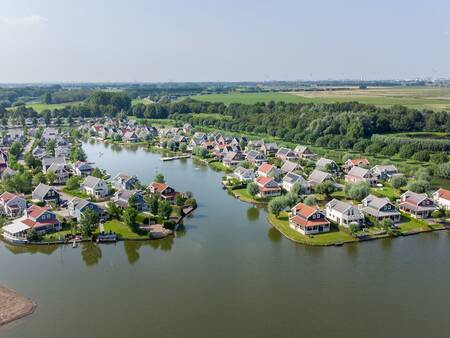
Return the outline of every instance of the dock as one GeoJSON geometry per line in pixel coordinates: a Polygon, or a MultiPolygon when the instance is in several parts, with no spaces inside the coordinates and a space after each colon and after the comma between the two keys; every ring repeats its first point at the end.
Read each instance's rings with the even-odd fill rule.
{"type": "Polygon", "coordinates": [[[167,157],[161,157],[161,160],[164,161],[171,161],[175,160],[184,159],[190,158],[190,155],[177,155],[179,156],[167,157]]]}
{"type": "Polygon", "coordinates": [[[4,287],[0,287],[0,326],[4,325],[29,315],[33,313],[36,308],[36,304],[28,298],[18,294],[14,291],[4,287]]]}

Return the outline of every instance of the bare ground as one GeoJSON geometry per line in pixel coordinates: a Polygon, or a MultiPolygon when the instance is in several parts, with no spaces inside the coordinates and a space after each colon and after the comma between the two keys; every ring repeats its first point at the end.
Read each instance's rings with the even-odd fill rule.
{"type": "Polygon", "coordinates": [[[33,313],[36,307],[36,304],[26,297],[22,296],[11,290],[4,287],[0,287],[0,326],[4,325],[33,313]]]}

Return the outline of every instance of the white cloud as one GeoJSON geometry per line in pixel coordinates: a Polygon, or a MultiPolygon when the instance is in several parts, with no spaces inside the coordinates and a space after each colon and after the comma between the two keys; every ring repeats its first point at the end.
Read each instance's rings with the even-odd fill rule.
{"type": "Polygon", "coordinates": [[[0,22],[10,25],[32,25],[41,24],[47,22],[48,20],[40,15],[32,14],[33,15],[29,15],[20,17],[0,17],[0,22]]]}

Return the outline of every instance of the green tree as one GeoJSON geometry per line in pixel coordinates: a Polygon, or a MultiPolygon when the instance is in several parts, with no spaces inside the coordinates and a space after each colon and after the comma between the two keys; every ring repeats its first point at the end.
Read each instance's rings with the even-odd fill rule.
{"type": "Polygon", "coordinates": [[[395,189],[399,189],[402,187],[407,185],[407,180],[405,176],[403,175],[394,175],[391,180],[391,184],[395,189]]]}
{"type": "Polygon", "coordinates": [[[55,183],[57,179],[57,177],[55,173],[53,172],[48,172],[46,175],[46,181],[51,185],[55,183]]]}
{"type": "Polygon", "coordinates": [[[76,176],[72,176],[67,180],[66,185],[67,189],[70,190],[75,190],[80,188],[81,178],[82,177],[76,176]]]}
{"type": "Polygon", "coordinates": [[[284,210],[287,206],[287,202],[285,198],[283,196],[279,196],[279,197],[274,198],[269,202],[268,207],[269,212],[273,214],[277,217],[279,216],[280,212],[284,210]]]}
{"type": "Polygon", "coordinates": [[[450,163],[443,163],[439,165],[438,166],[435,172],[436,176],[446,179],[450,179],[450,163]]]}
{"type": "Polygon", "coordinates": [[[137,226],[136,221],[138,213],[137,213],[136,209],[135,209],[131,207],[127,207],[124,211],[122,216],[125,223],[126,224],[133,229],[137,226]]]}
{"type": "Polygon", "coordinates": [[[29,242],[37,242],[41,240],[41,237],[34,228],[32,228],[28,230],[26,235],[29,242]]]}
{"type": "Polygon", "coordinates": [[[316,193],[325,195],[328,197],[334,192],[336,191],[336,188],[332,181],[325,181],[315,186],[315,191],[316,193]]]}
{"type": "Polygon", "coordinates": [[[165,178],[163,174],[161,173],[157,173],[154,179],[155,182],[160,183],[165,183],[165,178]]]}
{"type": "Polygon", "coordinates": [[[49,140],[45,146],[45,149],[48,154],[52,156],[56,155],[55,154],[56,142],[56,140],[49,140]]]}
{"type": "Polygon", "coordinates": [[[32,185],[35,186],[39,185],[41,183],[46,183],[46,178],[44,174],[42,172],[38,172],[38,173],[34,175],[32,181],[32,185]]]}
{"type": "Polygon", "coordinates": [[[94,169],[92,173],[92,176],[102,179],[103,178],[103,174],[99,168],[98,167],[94,168],[94,169]]]}
{"type": "Polygon", "coordinates": [[[182,151],[180,152],[185,153],[187,150],[187,145],[184,143],[182,143],[179,147],[179,151],[182,151]]]}
{"type": "Polygon", "coordinates": [[[87,157],[84,151],[81,147],[73,147],[70,152],[70,156],[69,154],[70,159],[72,162],[81,161],[86,161],[87,157]]]}
{"type": "Polygon", "coordinates": [[[89,208],[85,208],[88,209],[84,211],[81,216],[80,225],[81,234],[85,237],[91,237],[93,233],[98,226],[99,220],[99,215],[91,209],[89,208]]]}
{"type": "Polygon", "coordinates": [[[23,147],[21,142],[16,141],[14,142],[13,142],[10,148],[9,153],[11,155],[15,158],[18,158],[22,152],[23,151],[23,147]]]}
{"type": "Polygon", "coordinates": [[[345,193],[347,197],[351,199],[360,201],[366,197],[370,192],[370,185],[365,182],[360,182],[356,183],[350,183],[345,185],[344,190],[345,193]]]}
{"type": "Polygon", "coordinates": [[[309,206],[312,206],[317,205],[317,201],[314,196],[309,196],[304,199],[303,203],[309,206]]]}
{"type": "Polygon", "coordinates": [[[429,190],[431,186],[429,182],[428,181],[421,180],[417,180],[410,182],[407,187],[407,189],[416,193],[424,193],[428,190],[429,190]]]}
{"type": "Polygon", "coordinates": [[[119,219],[122,214],[122,211],[114,202],[110,201],[106,204],[106,208],[109,215],[114,218],[119,219]]]}
{"type": "Polygon", "coordinates": [[[168,219],[171,213],[172,209],[172,207],[169,202],[165,201],[166,200],[161,200],[160,202],[159,200],[158,210],[158,214],[164,219],[168,219]]]}
{"type": "Polygon", "coordinates": [[[47,104],[51,104],[52,102],[52,96],[50,92],[47,92],[44,97],[44,102],[47,104]]]}
{"type": "Polygon", "coordinates": [[[251,182],[247,184],[247,190],[248,194],[252,197],[254,197],[259,193],[259,189],[258,185],[254,182],[251,182]]]}

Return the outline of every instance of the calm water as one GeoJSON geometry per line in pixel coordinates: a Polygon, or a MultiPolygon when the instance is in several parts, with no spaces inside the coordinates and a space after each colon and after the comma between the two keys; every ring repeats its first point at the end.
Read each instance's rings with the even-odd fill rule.
{"type": "Polygon", "coordinates": [[[0,329],[0,337],[224,337],[285,337],[300,336],[327,337],[449,337],[450,323],[447,318],[450,301],[450,234],[445,232],[331,248],[316,248],[297,245],[284,238],[265,222],[265,212],[235,200],[219,187],[221,174],[190,161],[161,162],[158,155],[140,150],[119,150],[99,144],[85,144],[85,149],[90,159],[114,175],[121,171],[136,174],[145,183],[149,183],[157,171],[162,171],[171,185],[182,191],[191,190],[200,204],[193,217],[185,221],[185,231],[161,241],[119,243],[111,245],[82,245],[75,249],[68,247],[54,247],[20,248],[0,243],[0,283],[29,296],[38,303],[38,309],[34,315],[0,329]]]}

